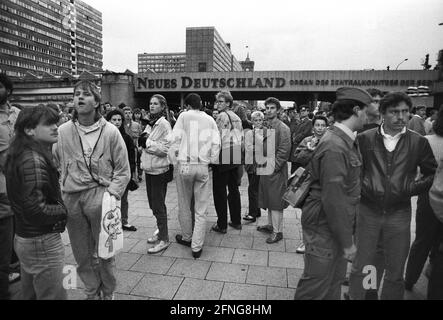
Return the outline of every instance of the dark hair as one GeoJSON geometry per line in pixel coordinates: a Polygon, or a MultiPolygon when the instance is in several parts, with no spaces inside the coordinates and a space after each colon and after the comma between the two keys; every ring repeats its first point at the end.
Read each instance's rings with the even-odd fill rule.
{"type": "Polygon", "coordinates": [[[439,109],[437,118],[434,122],[433,127],[435,134],[441,137],[443,137],[443,105],[441,105],[440,109],[439,109]]]}
{"type": "Polygon", "coordinates": [[[12,169],[12,166],[16,164],[17,160],[23,153],[26,149],[30,149],[44,156],[48,163],[52,165],[52,155],[50,150],[46,150],[42,147],[41,143],[26,134],[25,129],[35,129],[39,124],[46,125],[51,125],[59,123],[60,118],[58,114],[53,108],[43,105],[40,105],[26,108],[19,113],[14,127],[15,133],[10,145],[6,164],[6,168],[12,169]]]}
{"type": "Polygon", "coordinates": [[[269,104],[275,104],[277,106],[277,110],[280,110],[281,109],[281,105],[280,101],[277,98],[271,97],[267,99],[266,100],[264,104],[266,107],[269,104]]]}
{"type": "Polygon", "coordinates": [[[122,122],[120,128],[118,128],[122,136],[123,136],[126,134],[125,127],[125,117],[122,111],[118,109],[114,109],[116,110],[112,110],[106,115],[106,119],[109,123],[113,116],[117,115],[121,116],[122,122]]]}
{"type": "Polygon", "coordinates": [[[121,102],[118,106],[119,109],[124,109],[126,106],[126,104],[122,102],[122,104],[121,102]]]}
{"type": "Polygon", "coordinates": [[[316,121],[323,120],[321,121],[325,121],[326,126],[330,125],[328,124],[328,120],[325,116],[321,116],[321,115],[319,116],[314,116],[313,120],[312,121],[312,125],[314,126],[316,121]]]}
{"type": "Polygon", "coordinates": [[[361,102],[353,100],[339,100],[334,103],[332,107],[332,113],[336,122],[339,122],[344,121],[348,119],[353,115],[354,115],[354,109],[357,105],[360,109],[363,109],[367,106],[361,102]]]}
{"type": "Polygon", "coordinates": [[[401,102],[405,102],[408,106],[410,111],[412,107],[412,102],[410,97],[405,93],[401,92],[390,92],[392,93],[388,93],[385,97],[384,96],[380,102],[380,113],[385,114],[388,107],[395,107],[401,103],[401,102]]]}
{"type": "Polygon", "coordinates": [[[200,95],[193,93],[189,94],[188,94],[185,99],[185,105],[189,105],[193,110],[200,110],[202,107],[202,101],[200,95]]]}
{"type": "Polygon", "coordinates": [[[378,89],[374,88],[370,88],[370,89],[365,90],[370,94],[372,98],[376,98],[374,97],[379,96],[382,98],[384,97],[384,95],[382,91],[378,89]]]}
{"type": "Polygon", "coordinates": [[[13,91],[13,83],[9,77],[4,73],[0,73],[0,83],[2,83],[5,88],[9,91],[9,95],[11,95],[13,91]]]}

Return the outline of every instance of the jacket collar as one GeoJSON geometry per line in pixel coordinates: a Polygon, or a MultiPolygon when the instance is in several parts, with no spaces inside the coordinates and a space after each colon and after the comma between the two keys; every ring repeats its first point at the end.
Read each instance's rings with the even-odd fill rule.
{"type": "Polygon", "coordinates": [[[332,125],[329,130],[334,134],[335,134],[344,140],[351,149],[356,141],[356,140],[351,139],[351,137],[340,128],[335,125],[332,125]]]}

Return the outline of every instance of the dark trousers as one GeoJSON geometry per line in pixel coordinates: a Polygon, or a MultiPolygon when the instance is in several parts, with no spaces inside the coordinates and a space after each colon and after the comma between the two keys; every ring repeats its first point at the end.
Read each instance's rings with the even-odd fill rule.
{"type": "Polygon", "coordinates": [[[10,300],[9,287],[9,270],[11,259],[13,243],[13,216],[8,217],[0,219],[0,300],[10,300]]]}
{"type": "Polygon", "coordinates": [[[217,225],[222,229],[227,229],[228,222],[227,219],[227,207],[229,202],[229,210],[231,218],[231,222],[236,225],[241,225],[241,204],[240,193],[238,187],[238,168],[235,168],[225,171],[218,166],[214,166],[213,171],[213,191],[214,203],[218,219],[217,225]],[[227,195],[226,187],[228,186],[229,194],[227,195]]]}
{"type": "Polygon", "coordinates": [[[260,217],[261,215],[261,211],[259,207],[258,206],[258,198],[259,186],[260,176],[259,176],[255,174],[248,174],[248,178],[249,184],[248,189],[249,211],[249,215],[255,218],[260,217]]]}
{"type": "Polygon", "coordinates": [[[406,270],[405,282],[409,285],[414,285],[418,280],[431,250],[438,242],[438,234],[441,229],[442,224],[436,217],[429,203],[429,197],[428,192],[419,196],[417,203],[416,226],[416,237],[414,242],[411,247],[406,270]]]}
{"type": "Polygon", "coordinates": [[[167,209],[165,203],[166,194],[167,190],[167,178],[168,172],[158,175],[152,175],[146,174],[146,180],[147,194],[150,207],[157,221],[157,226],[159,230],[159,240],[164,241],[169,241],[168,229],[167,220],[167,209]]]}
{"type": "Polygon", "coordinates": [[[141,168],[141,155],[142,153],[137,150],[136,149],[136,153],[137,157],[136,160],[137,170],[138,176],[142,177],[143,171],[141,168]]]}
{"type": "Polygon", "coordinates": [[[441,241],[434,253],[432,261],[432,267],[430,277],[428,284],[428,288],[427,297],[428,300],[443,300],[443,241],[441,241]]]}
{"type": "Polygon", "coordinates": [[[129,207],[128,202],[128,190],[127,187],[121,199],[121,215],[122,225],[124,225],[128,224],[128,211],[129,207]]]}

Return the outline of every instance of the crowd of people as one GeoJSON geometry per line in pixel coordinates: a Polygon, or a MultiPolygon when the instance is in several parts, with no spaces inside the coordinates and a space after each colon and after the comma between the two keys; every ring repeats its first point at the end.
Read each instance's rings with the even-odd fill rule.
{"type": "Polygon", "coordinates": [[[116,287],[115,258],[103,259],[97,253],[101,228],[102,202],[104,193],[121,202],[121,222],[123,230],[134,233],[138,228],[129,223],[128,193],[145,179],[148,204],[157,222],[157,231],[146,236],[148,255],[165,251],[170,245],[166,196],[168,184],[175,180],[178,196],[178,219],[181,232],[175,236],[176,243],[190,248],[190,256],[199,260],[204,248],[208,207],[211,201],[211,186],[217,221],[210,230],[225,235],[230,228],[241,231],[242,225],[253,223],[267,210],[267,224],[257,226],[257,231],[268,234],[267,243],[271,245],[283,241],[284,211],[289,205],[283,198],[288,186],[289,175],[302,167],[310,173],[309,191],[300,208],[303,240],[297,250],[305,259],[304,270],[296,291],[295,299],[341,299],[343,283],[349,284],[348,299],[403,299],[404,290],[412,290],[430,256],[428,299],[443,299],[443,224],[433,212],[428,193],[434,181],[437,165],[443,165],[443,108],[426,113],[426,107],[413,106],[410,96],[400,92],[384,93],[376,89],[339,88],[335,103],[315,112],[308,105],[296,106],[284,110],[278,99],[270,97],[259,107],[250,110],[235,102],[230,92],[222,91],[216,95],[213,110],[206,110],[199,95],[191,92],[184,100],[184,108],[177,114],[170,110],[164,96],[156,94],[150,98],[148,110],[102,103],[99,88],[91,82],[81,81],[75,85],[72,106],[40,105],[19,110],[7,102],[13,91],[13,83],[2,73],[0,83],[0,299],[8,299],[12,257],[20,262],[22,299],[67,299],[63,283],[64,249],[61,234],[67,229],[79,276],[84,283],[86,298],[92,300],[113,300],[116,287]],[[410,248],[411,199],[417,195],[416,240],[410,248]],[[248,179],[248,210],[242,214],[239,186],[246,171],[248,179]],[[376,281],[367,287],[368,266],[375,267],[376,281]],[[348,263],[352,264],[350,276],[347,280],[348,263]]]}

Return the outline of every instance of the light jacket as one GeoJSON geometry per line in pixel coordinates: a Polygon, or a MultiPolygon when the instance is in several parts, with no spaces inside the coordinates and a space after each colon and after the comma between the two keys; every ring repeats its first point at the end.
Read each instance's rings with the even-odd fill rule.
{"type": "Polygon", "coordinates": [[[154,175],[159,175],[168,171],[170,163],[168,156],[168,153],[171,142],[169,139],[172,131],[171,125],[169,123],[163,116],[153,126],[147,125],[144,133],[149,134],[145,145],[140,146],[144,149],[141,156],[141,167],[147,174],[154,175]]]}
{"type": "Polygon", "coordinates": [[[100,185],[105,186],[110,193],[120,199],[124,192],[131,176],[127,150],[125,143],[118,129],[112,124],[101,118],[99,122],[101,133],[91,157],[91,174],[89,171],[82,153],[80,138],[73,121],[68,122],[59,127],[59,135],[57,144],[54,145],[53,151],[55,162],[61,174],[61,188],[63,193],[75,193],[95,188],[100,185]]]}

